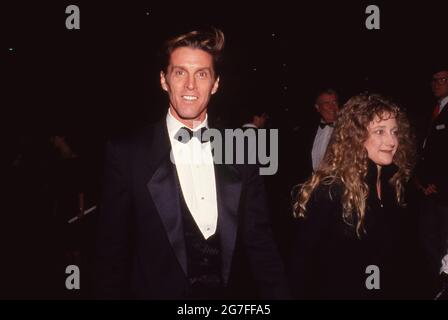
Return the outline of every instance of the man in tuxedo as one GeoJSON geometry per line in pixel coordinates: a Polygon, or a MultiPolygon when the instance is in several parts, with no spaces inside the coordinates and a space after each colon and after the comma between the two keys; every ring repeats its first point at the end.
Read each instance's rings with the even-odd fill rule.
{"type": "Polygon", "coordinates": [[[241,128],[245,130],[248,129],[261,129],[266,127],[266,123],[267,123],[269,119],[269,115],[264,111],[262,109],[254,110],[256,109],[252,109],[247,112],[248,113],[247,122],[244,123],[241,127],[241,128]]]}
{"type": "Polygon", "coordinates": [[[440,274],[438,280],[438,285],[436,299],[443,300],[448,300],[448,249],[442,260],[440,271],[440,274]]]}
{"type": "Polygon", "coordinates": [[[302,183],[311,176],[311,175],[318,167],[324,156],[333,131],[333,127],[339,110],[339,101],[337,92],[332,89],[326,89],[318,92],[315,102],[314,107],[318,115],[319,119],[318,123],[311,121],[311,126],[304,125],[296,130],[297,142],[296,148],[301,151],[299,159],[295,159],[295,164],[296,172],[295,177],[296,179],[295,184],[302,183]]]}
{"type": "Polygon", "coordinates": [[[189,32],[168,41],[165,48],[166,62],[160,74],[161,87],[168,94],[169,106],[166,117],[157,123],[128,138],[115,141],[107,144],[104,185],[99,222],[99,234],[97,246],[96,293],[99,298],[172,299],[209,299],[240,298],[248,278],[240,275],[252,274],[259,298],[279,299],[288,297],[284,276],[284,268],[273,239],[266,207],[264,187],[257,167],[248,165],[217,164],[212,155],[213,141],[204,138],[208,125],[207,113],[210,97],[218,91],[220,54],[224,44],[224,34],[217,29],[210,32],[189,32]],[[195,156],[202,161],[191,161],[195,156]]]}
{"type": "MultiPolygon", "coordinates": [[[[261,166],[264,164],[259,161],[259,147],[260,132],[263,132],[263,136],[260,138],[263,139],[260,143],[265,146],[267,151],[271,150],[270,146],[269,131],[266,127],[269,120],[269,116],[263,108],[259,108],[258,106],[244,108],[242,117],[243,121],[240,128],[243,132],[245,139],[244,143],[244,147],[245,163],[256,163],[261,166]]],[[[273,177],[274,175],[264,177],[266,178],[273,177]]]]}
{"type": "Polygon", "coordinates": [[[416,184],[422,195],[421,215],[421,235],[424,248],[426,252],[429,264],[429,268],[432,274],[438,274],[442,272],[448,273],[448,269],[442,261],[443,256],[448,252],[448,154],[446,150],[448,143],[448,67],[443,67],[436,70],[433,75],[431,85],[434,96],[437,100],[435,107],[428,110],[428,114],[426,135],[423,140],[420,150],[420,157],[416,172],[416,184]]]}
{"type": "Polygon", "coordinates": [[[324,156],[333,131],[334,123],[336,120],[337,113],[339,110],[338,94],[332,89],[328,89],[319,93],[316,99],[315,107],[320,116],[320,121],[313,141],[313,145],[311,151],[311,160],[313,171],[316,171],[320,164],[324,156]]]}

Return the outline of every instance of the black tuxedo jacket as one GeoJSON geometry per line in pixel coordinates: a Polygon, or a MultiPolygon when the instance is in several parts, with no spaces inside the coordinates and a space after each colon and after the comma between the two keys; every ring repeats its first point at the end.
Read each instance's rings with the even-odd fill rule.
{"type": "MultiPolygon", "coordinates": [[[[99,219],[95,281],[95,290],[97,298],[176,299],[183,299],[188,297],[190,286],[187,279],[187,260],[179,195],[180,190],[176,187],[176,170],[170,159],[171,148],[165,119],[130,137],[107,144],[104,182],[99,219]]],[[[243,266],[248,266],[258,289],[259,297],[271,299],[288,298],[284,275],[283,265],[273,240],[265,200],[264,187],[256,166],[215,164],[215,172],[218,207],[218,224],[220,239],[222,267],[222,278],[229,291],[233,288],[241,288],[240,277],[243,266]]]]}
{"type": "Polygon", "coordinates": [[[419,178],[424,184],[429,184],[431,183],[436,185],[438,192],[434,197],[436,201],[448,204],[448,154],[447,150],[448,144],[448,106],[447,104],[435,120],[431,122],[427,132],[425,147],[421,150],[421,159],[417,170],[419,178]]]}
{"type": "Polygon", "coordinates": [[[283,150],[285,157],[289,163],[288,167],[290,168],[288,174],[290,177],[289,185],[290,189],[294,186],[300,183],[304,183],[309,178],[310,178],[313,172],[312,159],[312,150],[318,127],[318,122],[311,121],[309,125],[304,125],[294,130],[290,138],[292,141],[288,143],[287,150],[283,150]],[[291,149],[294,151],[292,156],[291,149]]]}

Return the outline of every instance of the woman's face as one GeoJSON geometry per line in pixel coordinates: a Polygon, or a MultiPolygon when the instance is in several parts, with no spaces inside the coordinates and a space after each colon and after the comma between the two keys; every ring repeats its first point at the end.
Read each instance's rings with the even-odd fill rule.
{"type": "Polygon", "coordinates": [[[398,140],[397,136],[398,128],[395,117],[389,117],[385,116],[386,120],[382,120],[376,115],[374,119],[368,126],[367,129],[369,133],[368,139],[365,141],[364,145],[368,153],[368,157],[375,163],[380,166],[383,166],[391,164],[396,151],[398,147],[398,140]]]}

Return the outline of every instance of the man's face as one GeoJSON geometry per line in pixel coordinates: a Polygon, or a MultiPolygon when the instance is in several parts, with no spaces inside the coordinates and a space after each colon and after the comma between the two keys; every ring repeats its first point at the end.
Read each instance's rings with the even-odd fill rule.
{"type": "Polygon", "coordinates": [[[268,114],[264,112],[260,115],[255,115],[253,119],[253,123],[260,129],[265,127],[267,122],[269,118],[268,114]]]}
{"type": "Polygon", "coordinates": [[[327,123],[331,123],[335,122],[337,114],[339,110],[339,104],[337,96],[335,94],[331,94],[323,93],[318,98],[316,102],[316,108],[317,110],[320,114],[322,119],[327,123]]]}
{"type": "Polygon", "coordinates": [[[447,96],[448,96],[448,71],[441,71],[434,74],[432,80],[432,89],[433,93],[436,98],[443,98],[447,96]]]}
{"type": "Polygon", "coordinates": [[[171,55],[170,62],[167,69],[167,75],[162,71],[160,75],[162,89],[168,92],[171,114],[182,123],[191,128],[193,127],[193,121],[198,124],[205,120],[208,105],[211,95],[217,91],[219,83],[219,78],[216,78],[213,66],[213,60],[210,54],[200,49],[195,49],[187,47],[181,47],[174,50],[171,55]]]}
{"type": "Polygon", "coordinates": [[[65,137],[57,135],[53,136],[50,139],[51,142],[55,148],[59,148],[63,146],[65,143],[65,137]]]}

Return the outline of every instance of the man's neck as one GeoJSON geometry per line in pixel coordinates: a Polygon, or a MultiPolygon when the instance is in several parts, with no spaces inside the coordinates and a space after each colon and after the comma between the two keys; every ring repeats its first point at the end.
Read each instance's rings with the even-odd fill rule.
{"type": "Polygon", "coordinates": [[[171,106],[169,109],[169,113],[177,120],[184,125],[190,129],[194,129],[201,125],[206,120],[207,116],[206,112],[201,113],[197,118],[193,119],[184,119],[180,117],[179,117],[177,113],[172,111],[172,110],[171,106]]]}

